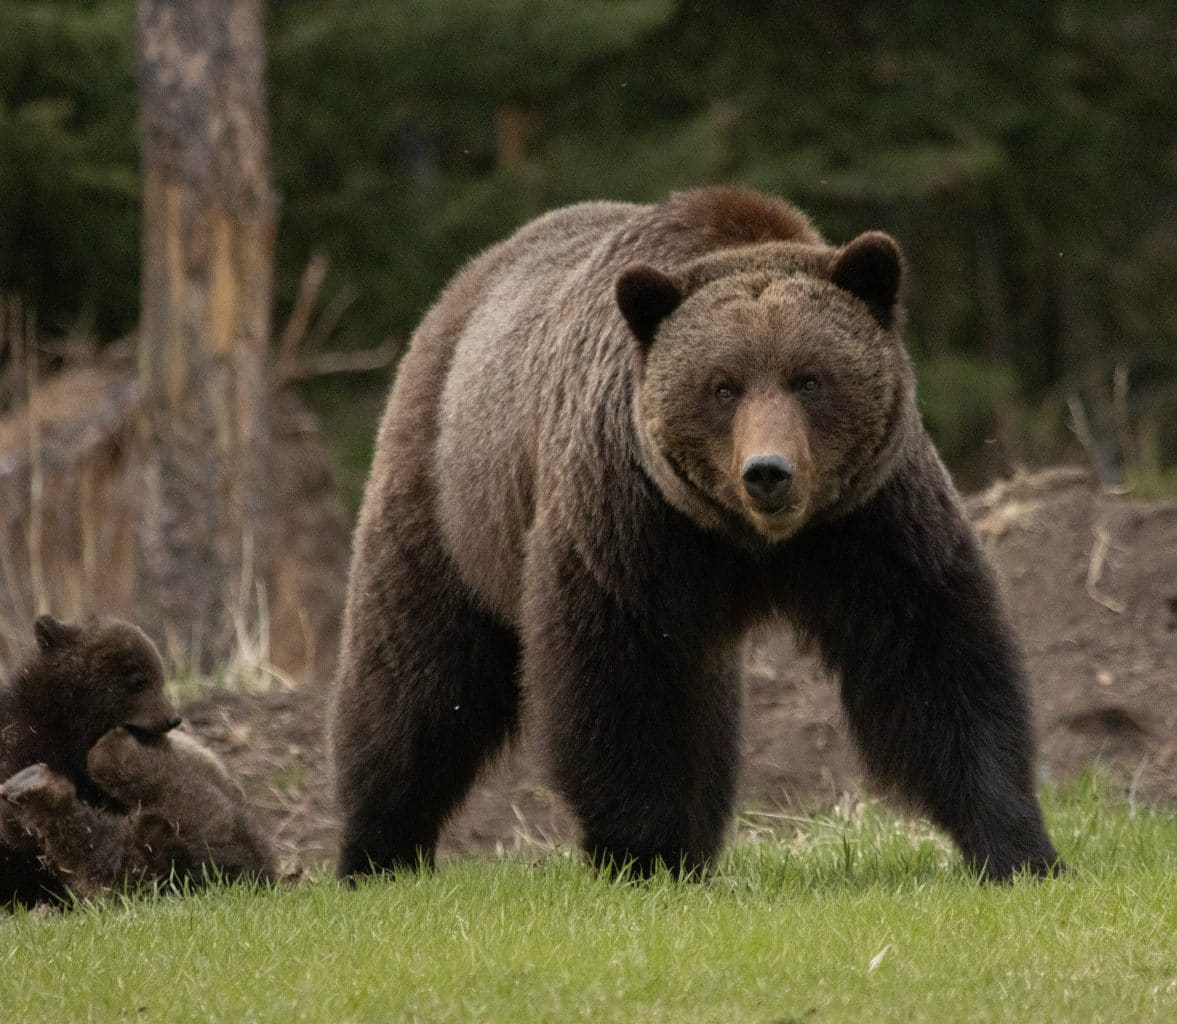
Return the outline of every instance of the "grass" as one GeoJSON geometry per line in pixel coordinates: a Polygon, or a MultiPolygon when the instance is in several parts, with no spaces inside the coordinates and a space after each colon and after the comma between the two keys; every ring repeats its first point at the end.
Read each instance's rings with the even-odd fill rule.
{"type": "Polygon", "coordinates": [[[1050,826],[1074,873],[1060,880],[981,887],[937,835],[867,805],[819,819],[748,820],[711,882],[680,885],[664,875],[639,885],[598,878],[572,856],[556,851],[540,861],[460,861],[430,875],[343,889],[324,876],[294,888],[265,891],[229,887],[184,898],[114,902],[45,918],[20,912],[0,922],[0,1020],[24,1023],[73,1021],[476,1022],[709,1022],[936,1021],[1177,1021],[1177,817],[1128,805],[1095,783],[1048,797],[1050,826]]]}

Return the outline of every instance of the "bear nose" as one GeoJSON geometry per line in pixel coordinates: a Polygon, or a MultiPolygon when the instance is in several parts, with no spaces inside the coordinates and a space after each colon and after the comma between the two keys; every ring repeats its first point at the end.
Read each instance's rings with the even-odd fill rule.
{"type": "Polygon", "coordinates": [[[778,454],[763,454],[749,457],[743,465],[741,475],[744,487],[747,493],[762,510],[770,512],[778,511],[783,505],[791,485],[795,470],[791,461],[778,454]]]}

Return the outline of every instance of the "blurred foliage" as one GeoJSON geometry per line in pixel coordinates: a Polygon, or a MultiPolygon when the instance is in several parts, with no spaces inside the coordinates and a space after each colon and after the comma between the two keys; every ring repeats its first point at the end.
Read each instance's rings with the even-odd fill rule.
{"type": "MultiPolygon", "coordinates": [[[[357,348],[409,333],[439,288],[462,262],[527,219],[554,205],[594,197],[647,200],[693,184],[733,180],[785,195],[804,207],[833,241],[880,226],[901,239],[909,262],[910,344],[920,369],[924,413],[955,472],[969,486],[1017,463],[1083,457],[1068,423],[1078,401],[1087,421],[1086,437],[1129,479],[1167,481],[1177,460],[1177,17],[1171,2],[1076,0],[1030,5],[1003,0],[985,6],[934,2],[801,5],[751,0],[712,4],[643,0],[285,0],[271,5],[270,68],[275,175],[283,201],[276,322],[284,322],[309,255],[323,250],[332,267],[320,302],[352,296],[328,343],[357,348]]],[[[136,143],[131,0],[23,1],[0,6],[0,289],[19,292],[54,330],[81,322],[108,338],[134,325],[136,300],[136,143]]],[[[386,373],[312,388],[340,423],[350,408],[369,418],[386,373]]],[[[335,431],[348,463],[361,473],[371,424],[335,431]]]]}
{"type": "Polygon", "coordinates": [[[135,85],[133,75],[133,3],[47,3],[18,1],[0,4],[0,291],[15,292],[38,311],[43,328],[61,332],[81,325],[109,336],[134,326],[138,302],[138,189],[135,85]]]}

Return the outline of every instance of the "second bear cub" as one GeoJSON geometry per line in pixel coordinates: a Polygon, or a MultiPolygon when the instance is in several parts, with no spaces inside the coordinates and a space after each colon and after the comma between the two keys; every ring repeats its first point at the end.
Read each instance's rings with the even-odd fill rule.
{"type": "Polygon", "coordinates": [[[272,882],[277,876],[273,853],[252,820],[240,790],[215,754],[184,733],[140,737],[120,726],[104,735],[87,755],[88,774],[125,812],[111,811],[81,802],[72,781],[41,763],[24,769],[0,787],[0,795],[12,816],[39,841],[43,857],[74,894],[85,899],[112,889],[200,884],[215,875],[226,882],[245,877],[272,882]]]}

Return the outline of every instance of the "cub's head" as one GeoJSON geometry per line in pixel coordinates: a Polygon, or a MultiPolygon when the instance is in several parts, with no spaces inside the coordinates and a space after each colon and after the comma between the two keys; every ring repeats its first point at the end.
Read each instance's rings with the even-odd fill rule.
{"type": "Polygon", "coordinates": [[[112,728],[121,726],[143,735],[162,735],[181,722],[173,706],[163,695],[164,666],[155,645],[137,626],[113,618],[92,618],[81,623],[66,623],[46,614],[37,619],[34,628],[38,648],[24,678],[37,687],[41,700],[60,704],[61,717],[70,719],[87,748],[112,728]]]}
{"type": "Polygon", "coordinates": [[[635,412],[646,468],[670,503],[706,527],[750,532],[768,542],[786,540],[814,518],[842,514],[868,498],[886,478],[914,418],[913,378],[899,335],[902,261],[897,244],[886,234],[871,231],[840,249],[778,241],[706,257],[671,274],[642,264],[626,268],[616,283],[617,302],[641,353],[635,412]]]}

